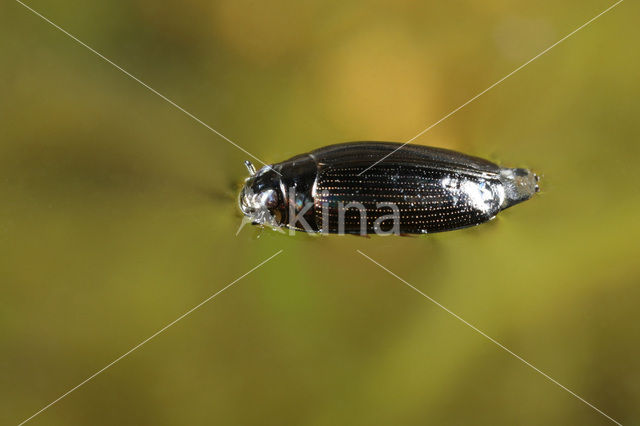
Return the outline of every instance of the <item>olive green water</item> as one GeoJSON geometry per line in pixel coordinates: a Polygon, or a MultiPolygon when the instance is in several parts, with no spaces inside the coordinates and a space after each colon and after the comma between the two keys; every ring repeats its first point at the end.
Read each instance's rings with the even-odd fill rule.
{"type": "MultiPolygon", "coordinates": [[[[38,425],[187,424],[253,425],[612,424],[609,420],[356,252],[362,251],[625,426],[640,423],[640,302],[638,157],[640,76],[638,5],[627,0],[421,137],[414,142],[455,149],[509,165],[531,168],[543,177],[541,194],[477,228],[418,238],[308,237],[246,227],[235,237],[240,221],[235,199],[249,157],[18,4],[9,0],[0,7],[0,424],[19,423],[282,248],[278,256],[33,419],[38,425]]],[[[612,4],[604,1],[540,2],[297,1],[53,2],[33,0],[31,6],[264,161],[273,163],[326,144],[354,140],[406,141],[612,4]]]]}

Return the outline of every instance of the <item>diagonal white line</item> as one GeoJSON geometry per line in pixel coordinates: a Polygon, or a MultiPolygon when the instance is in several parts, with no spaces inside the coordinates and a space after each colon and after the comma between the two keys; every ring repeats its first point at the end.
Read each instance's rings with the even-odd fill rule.
{"type": "Polygon", "coordinates": [[[443,117],[416,135],[388,154],[387,154],[358,174],[359,176],[386,159],[397,151],[421,136],[451,116],[483,95],[540,57],[545,54],[558,45],[563,42],[588,25],[624,1],[625,0],[620,0],[615,3],[594,17],[559,40],[502,78],[461,105],[447,114],[443,117]]]}
{"type": "Polygon", "coordinates": [[[271,169],[278,174],[280,173],[236,143],[185,109],[138,78],[82,41],[29,6],[24,3],[20,0],[15,1],[30,11],[90,51],[141,85],[167,102],[177,109],[226,141],[252,158],[271,169]]]}
{"type": "Polygon", "coordinates": [[[360,254],[421,295],[475,331],[505,351],[552,382],[602,415],[617,425],[622,426],[621,424],[574,392],[569,389],[512,351],[479,329],[426,294],[370,257],[359,250],[355,250],[360,254]]]}
{"type": "Polygon", "coordinates": [[[49,408],[82,386],[136,350],[190,314],[223,292],[245,277],[271,260],[283,252],[283,250],[280,250],[259,264],[224,287],[198,304],[139,343],[104,367],[94,373],[78,384],[48,404],[32,415],[21,422],[18,426],[23,425],[49,408]]]}

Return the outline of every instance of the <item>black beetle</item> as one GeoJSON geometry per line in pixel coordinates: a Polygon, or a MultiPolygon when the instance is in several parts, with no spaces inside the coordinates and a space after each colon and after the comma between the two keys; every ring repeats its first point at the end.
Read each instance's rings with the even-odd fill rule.
{"type": "Polygon", "coordinates": [[[351,142],[324,147],[263,168],[256,172],[251,163],[245,162],[251,175],[247,178],[239,198],[240,210],[252,223],[280,228],[284,227],[310,232],[358,234],[420,234],[453,230],[483,223],[495,217],[498,212],[530,198],[538,191],[538,176],[524,168],[504,168],[486,160],[445,149],[416,145],[402,146],[398,143],[380,142],[351,142]],[[372,163],[386,156],[390,157],[371,168],[372,163]]]}

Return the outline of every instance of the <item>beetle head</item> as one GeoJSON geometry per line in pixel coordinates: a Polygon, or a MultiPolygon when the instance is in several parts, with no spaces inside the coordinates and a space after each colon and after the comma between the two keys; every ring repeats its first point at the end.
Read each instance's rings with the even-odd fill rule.
{"type": "Polygon", "coordinates": [[[245,164],[249,171],[250,175],[245,181],[239,197],[239,207],[243,214],[254,224],[278,227],[282,225],[285,217],[286,205],[281,183],[281,176],[269,166],[266,166],[257,171],[250,162],[246,161],[245,164]]]}

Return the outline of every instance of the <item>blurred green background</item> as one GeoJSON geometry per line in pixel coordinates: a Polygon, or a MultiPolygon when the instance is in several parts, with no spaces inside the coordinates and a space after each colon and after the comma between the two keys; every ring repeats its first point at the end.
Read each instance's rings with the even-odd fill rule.
{"type": "MultiPolygon", "coordinates": [[[[414,142],[483,156],[505,165],[530,167],[543,176],[541,194],[501,215],[495,221],[476,228],[419,238],[293,237],[247,226],[235,237],[240,221],[235,199],[247,156],[12,0],[0,4],[0,424],[17,424],[278,250],[285,252],[30,422],[34,425],[191,424],[249,425],[612,424],[606,419],[355,252],[363,251],[620,422],[640,425],[639,192],[638,183],[640,88],[638,4],[628,0],[414,142]]],[[[161,2],[144,0],[99,2],[30,0],[28,4],[260,158],[272,163],[327,144],[353,140],[405,141],[614,3],[607,1],[344,1],[240,0],[161,2]]]]}

